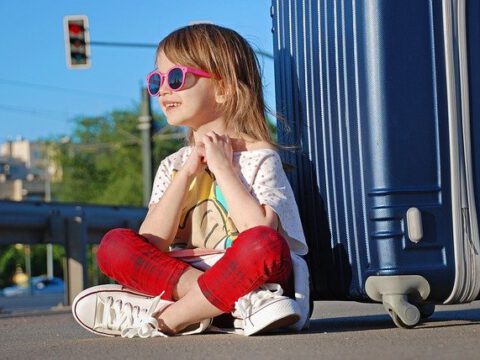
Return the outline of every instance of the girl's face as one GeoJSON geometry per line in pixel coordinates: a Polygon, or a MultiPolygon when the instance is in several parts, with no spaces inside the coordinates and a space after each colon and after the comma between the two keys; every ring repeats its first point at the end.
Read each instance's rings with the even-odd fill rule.
{"type": "MultiPolygon", "coordinates": [[[[190,73],[186,73],[185,85],[182,90],[174,92],[169,88],[165,80],[160,89],[158,100],[161,108],[167,119],[168,123],[174,126],[187,126],[195,130],[207,123],[219,118],[214,82],[212,79],[196,76],[190,73]]],[[[184,64],[175,64],[170,61],[162,51],[157,58],[157,67],[160,72],[165,73],[174,66],[184,64]]]]}

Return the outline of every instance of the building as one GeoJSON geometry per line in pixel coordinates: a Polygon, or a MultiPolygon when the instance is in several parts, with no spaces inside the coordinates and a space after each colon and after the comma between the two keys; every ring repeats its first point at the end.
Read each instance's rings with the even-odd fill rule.
{"type": "Polygon", "coordinates": [[[45,143],[41,142],[31,142],[22,138],[12,141],[8,141],[4,144],[0,144],[0,199],[5,199],[18,201],[25,200],[43,200],[49,197],[50,178],[47,170],[48,164],[47,147],[45,143]]]}

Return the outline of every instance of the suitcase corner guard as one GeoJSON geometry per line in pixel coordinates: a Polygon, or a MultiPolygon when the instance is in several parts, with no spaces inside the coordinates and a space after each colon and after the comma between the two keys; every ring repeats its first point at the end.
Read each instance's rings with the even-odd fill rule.
{"type": "Polygon", "coordinates": [[[418,324],[423,314],[422,313],[419,304],[424,302],[430,294],[430,287],[428,282],[424,277],[417,275],[401,275],[399,276],[372,276],[367,278],[365,285],[365,289],[369,297],[373,300],[378,302],[382,302],[385,309],[397,326],[403,328],[411,328],[418,324]]]}

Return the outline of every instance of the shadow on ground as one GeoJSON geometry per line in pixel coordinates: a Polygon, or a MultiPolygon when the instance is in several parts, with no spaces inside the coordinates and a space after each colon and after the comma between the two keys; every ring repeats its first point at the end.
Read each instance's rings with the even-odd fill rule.
{"type": "MultiPolygon", "coordinates": [[[[309,329],[307,333],[343,332],[397,328],[387,313],[383,315],[371,315],[325,318],[311,320],[309,329]]],[[[480,325],[480,311],[477,309],[465,309],[467,310],[437,311],[431,317],[423,320],[414,328],[419,329],[426,329],[442,327],[449,327],[471,325],[480,325]]]]}

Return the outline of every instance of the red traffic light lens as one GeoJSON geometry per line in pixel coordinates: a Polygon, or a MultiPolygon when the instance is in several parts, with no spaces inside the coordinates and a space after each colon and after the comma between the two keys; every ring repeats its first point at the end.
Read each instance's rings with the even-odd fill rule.
{"type": "Polygon", "coordinates": [[[69,32],[74,34],[78,34],[84,31],[84,27],[83,26],[76,23],[69,23],[68,28],[69,26],[69,32]]]}

